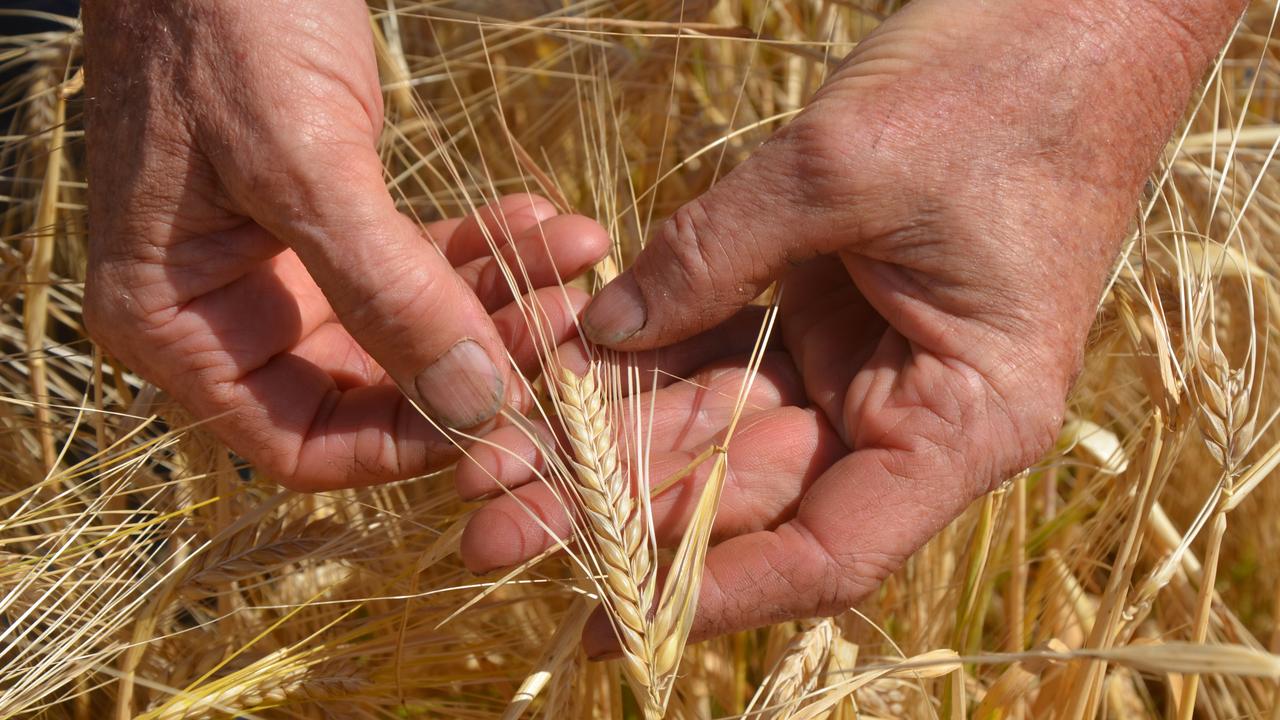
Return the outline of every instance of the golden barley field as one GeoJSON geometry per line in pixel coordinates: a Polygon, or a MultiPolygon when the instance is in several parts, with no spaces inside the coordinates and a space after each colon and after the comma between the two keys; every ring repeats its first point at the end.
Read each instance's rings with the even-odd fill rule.
{"type": "MultiPolygon", "coordinates": [[[[1270,477],[1280,462],[1280,165],[1280,46],[1274,0],[1254,2],[1178,128],[1152,177],[1098,314],[1064,428],[1053,452],[969,509],[864,602],[833,619],[787,623],[685,647],[682,615],[708,539],[694,527],[676,553],[657,558],[609,522],[627,523],[636,504],[610,447],[609,374],[554,374],[529,388],[574,428],[573,461],[550,473],[584,509],[580,541],[514,571],[474,577],[456,556],[469,506],[457,500],[449,471],[390,485],[318,494],[292,493],[257,475],[152,386],[89,341],[81,324],[86,238],[79,27],[0,39],[0,64],[21,70],[0,92],[0,106],[13,111],[0,154],[0,717],[71,718],[829,718],[1280,718],[1280,480],[1270,477]],[[608,662],[588,662],[576,639],[588,612],[599,602],[638,624],[636,652],[608,662]],[[651,579],[658,560],[684,569],[660,592],[651,579]],[[627,615],[626,602],[658,604],[659,613],[627,615]]],[[[403,211],[423,221],[465,214],[501,193],[532,191],[605,224],[615,247],[584,285],[593,288],[633,259],[650,227],[707,187],[800,109],[836,62],[900,4],[881,0],[369,0],[387,106],[380,147],[388,185],[403,211]]],[[[713,480],[729,460],[712,452],[713,480]]]]}

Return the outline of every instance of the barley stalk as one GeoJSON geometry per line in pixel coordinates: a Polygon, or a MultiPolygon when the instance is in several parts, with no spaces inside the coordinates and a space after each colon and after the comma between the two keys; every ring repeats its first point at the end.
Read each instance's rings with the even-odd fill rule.
{"type": "MultiPolygon", "coordinates": [[[[521,684],[503,714],[502,720],[518,720],[533,701],[546,688],[553,678],[561,680],[572,676],[572,669],[579,651],[578,644],[582,629],[595,604],[587,602],[585,598],[577,598],[567,611],[550,643],[528,677],[521,684]]],[[[562,704],[566,701],[568,693],[563,692],[564,688],[559,688],[557,683],[552,692],[556,697],[554,703],[549,696],[547,704],[562,704]]]]}
{"type": "MultiPolygon", "coordinates": [[[[1231,367],[1211,328],[1207,351],[1196,375],[1197,387],[1202,404],[1201,427],[1207,449],[1222,468],[1222,478],[1218,489],[1206,510],[1212,512],[1207,553],[1196,602],[1192,638],[1195,643],[1203,644],[1207,638],[1220,552],[1227,525],[1227,515],[1235,478],[1240,474],[1246,454],[1252,448],[1256,416],[1250,412],[1250,389],[1243,369],[1231,367]]],[[[1193,673],[1186,676],[1181,692],[1178,713],[1180,720],[1190,720],[1195,709],[1200,680],[1199,674],[1193,673]]],[[[1204,526],[1198,523],[1188,535],[1192,537],[1204,526]]]]}
{"type": "MultiPolygon", "coordinates": [[[[58,212],[57,207],[65,150],[65,135],[67,98],[60,94],[54,94],[53,116],[50,120],[47,148],[47,163],[32,236],[34,245],[26,281],[31,284],[24,300],[24,325],[28,347],[34,349],[41,348],[45,345],[49,321],[49,290],[57,233],[58,212]]],[[[34,408],[37,421],[41,427],[40,442],[41,453],[46,469],[53,469],[56,457],[52,415],[47,405],[50,401],[45,355],[41,352],[34,352],[30,358],[31,391],[37,403],[34,408]]]]}

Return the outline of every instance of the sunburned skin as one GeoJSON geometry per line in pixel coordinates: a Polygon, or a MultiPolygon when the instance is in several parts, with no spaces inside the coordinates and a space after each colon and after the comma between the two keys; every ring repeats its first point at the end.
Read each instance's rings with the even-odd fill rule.
{"type": "MultiPolygon", "coordinates": [[[[749,412],[728,449],[732,467],[706,566],[693,638],[842,610],[860,599],[973,500],[1039,457],[1055,436],[1100,291],[1158,153],[1245,4],[1242,0],[1083,0],[917,0],[889,19],[846,60],[804,110],[751,158],[664,224],[634,264],[591,303],[581,321],[592,341],[630,352],[674,375],[736,388],[759,320],[741,308],[776,280],[783,288],[776,338],[749,412]]],[[[457,456],[451,443],[409,403],[423,407],[439,423],[483,432],[504,401],[527,410],[505,361],[508,348],[521,371],[535,370],[537,354],[487,254],[481,223],[516,252],[553,250],[531,278],[555,341],[569,341],[587,297],[557,284],[588,269],[609,247],[603,228],[586,218],[558,215],[546,200],[517,195],[476,216],[421,228],[395,210],[374,145],[383,117],[366,5],[358,0],[86,0],[84,8],[91,234],[85,322],[113,353],[172,394],[234,449],[291,488],[315,490],[391,481],[443,466],[457,456]]],[[[724,431],[726,404],[683,383],[656,389],[655,472],[674,471],[724,431]]],[[[550,546],[542,526],[502,493],[475,514],[462,541],[463,560],[475,571],[516,564],[550,546]]],[[[554,530],[565,528],[563,510],[520,462],[494,468],[501,453],[478,453],[458,469],[459,489],[470,498],[495,494],[487,473],[498,476],[554,530]]],[[[697,474],[654,503],[659,539],[674,540],[701,479],[697,474]]],[[[524,434],[498,428],[488,440],[518,457],[537,459],[524,434]]],[[[614,650],[608,624],[598,617],[586,630],[587,649],[598,656],[614,650]]]]}
{"type": "Polygon", "coordinates": [[[526,409],[507,359],[508,350],[525,370],[538,367],[522,314],[496,269],[482,225],[500,246],[513,246],[525,261],[555,338],[567,339],[586,294],[561,292],[559,283],[585,271],[609,249],[605,230],[588,218],[559,215],[547,200],[525,195],[507,197],[471,218],[440,221],[423,229],[395,209],[375,146],[384,117],[366,4],[357,0],[204,0],[165,4],[139,0],[87,0],[84,4],[90,242],[84,318],[95,338],[136,371],[163,388],[262,472],[291,488],[312,491],[386,482],[418,475],[451,463],[458,449],[436,426],[467,428],[487,422],[507,402],[526,409]]]}
{"type": "MultiPolygon", "coordinates": [[[[769,432],[739,435],[728,451],[740,464],[730,479],[706,568],[693,640],[798,617],[834,614],[858,601],[973,500],[1037,459],[1052,444],[1104,282],[1157,155],[1246,3],[1236,0],[1118,3],[995,2],[920,0],[892,16],[845,61],[800,115],[717,185],[669,219],[630,269],[594,299],[583,320],[590,339],[618,349],[644,351],[664,347],[668,371],[720,382],[746,366],[740,331],[717,326],[774,281],[782,283],[782,302],[766,388],[787,388],[742,420],[769,432]]],[[[514,498],[502,495],[477,514],[463,539],[464,560],[476,570],[517,563],[548,545],[541,524],[520,520],[514,498]]],[[[703,444],[715,438],[717,414],[702,412],[706,396],[672,384],[654,399],[664,415],[696,417],[703,444]]],[[[563,526],[558,505],[543,502],[536,483],[517,490],[554,530],[563,526]]],[[[598,616],[585,633],[589,651],[606,655],[616,647],[609,625],[598,616]]],[[[687,436],[655,433],[655,450],[683,457],[694,447],[687,436]]],[[[675,500],[654,505],[660,527],[688,510],[675,500]]],[[[527,455],[526,439],[498,433],[498,440],[527,455]]]]}

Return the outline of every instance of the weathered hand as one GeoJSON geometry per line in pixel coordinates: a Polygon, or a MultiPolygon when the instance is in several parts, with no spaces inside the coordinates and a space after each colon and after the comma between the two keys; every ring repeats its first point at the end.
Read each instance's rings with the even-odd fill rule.
{"type": "MultiPolygon", "coordinates": [[[[781,281],[780,341],[790,363],[775,358],[769,398],[730,450],[730,477],[703,585],[695,638],[791,618],[835,613],[853,604],[979,495],[1035,460],[1052,442],[1104,281],[1154,158],[1244,3],[1207,0],[1120,3],[984,2],[917,0],[895,15],[854,51],[802,113],[741,166],[666,223],[630,270],[594,299],[583,321],[592,340],[627,351],[668,346],[727,319],[774,281],[781,281]],[[790,403],[820,411],[743,439],[790,403]]],[[[468,563],[479,570],[516,562],[547,543],[511,498],[499,498],[476,516],[462,546],[468,563]]],[[[678,451],[714,436],[717,415],[697,406],[700,395],[673,387],[660,391],[659,408],[699,424],[696,439],[658,432],[654,447],[678,451]]],[[[523,487],[536,511],[553,518],[556,508],[523,487]]],[[[709,342],[705,336],[668,349],[675,358],[709,342]]],[[[478,483],[485,473],[467,470],[459,481],[478,483]]],[[[528,454],[510,434],[501,443],[528,454]]],[[[472,464],[494,466],[492,455],[472,464]]]]}
{"type": "Polygon", "coordinates": [[[91,333],[131,367],[170,392],[242,455],[291,488],[322,489],[383,481],[419,474],[453,456],[452,444],[405,400],[415,399],[439,425],[465,429],[491,419],[519,383],[508,383],[507,347],[519,364],[536,366],[534,349],[480,227],[528,264],[533,292],[544,286],[552,336],[562,337],[573,328],[573,308],[567,307],[556,283],[587,268],[608,249],[604,230],[586,218],[561,216],[543,199],[513,195],[471,219],[443,221],[422,229],[395,209],[374,144],[382,128],[382,101],[366,5],[358,0],[196,0],[176,4],[136,0],[85,0],[86,72],[89,99],[90,257],[85,309],[91,333]]]}

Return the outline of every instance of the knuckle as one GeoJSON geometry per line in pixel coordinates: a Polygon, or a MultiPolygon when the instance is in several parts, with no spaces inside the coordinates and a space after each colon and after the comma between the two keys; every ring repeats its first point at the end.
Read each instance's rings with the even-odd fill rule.
{"type": "Polygon", "coordinates": [[[1009,477],[1028,468],[1041,459],[1054,444],[1063,422],[1065,411],[1065,392],[1041,387],[1039,383],[1015,383],[1012,388],[1007,384],[992,384],[987,394],[987,404],[992,407],[992,433],[995,438],[1004,438],[993,457],[995,463],[978,488],[981,495],[994,490],[1009,477]]]}
{"type": "Polygon", "coordinates": [[[814,590],[811,594],[813,616],[834,616],[843,612],[874,590],[901,565],[902,558],[879,552],[832,547],[813,534],[798,528],[819,560],[815,565],[815,577],[810,581],[814,590]]]}
{"type": "Polygon", "coordinates": [[[698,298],[687,310],[704,320],[722,317],[727,309],[736,307],[754,296],[759,282],[770,275],[769,255],[776,250],[759,241],[748,224],[729,220],[739,214],[735,209],[736,200],[713,188],[711,192],[684,205],[663,224],[656,245],[658,251],[651,260],[641,259],[645,266],[642,272],[654,276],[654,285],[698,298]]]}
{"type": "Polygon", "coordinates": [[[811,109],[786,128],[780,139],[793,166],[786,170],[800,182],[793,185],[801,195],[793,200],[823,211],[840,212],[857,204],[865,205],[864,199],[873,195],[877,189],[888,188],[899,194],[913,183],[914,174],[901,168],[905,162],[904,150],[917,142],[899,124],[877,120],[874,125],[852,123],[846,110],[824,104],[819,98],[811,109]],[[876,130],[859,129],[865,126],[876,130]]]}
{"type": "Polygon", "coordinates": [[[930,374],[931,380],[916,389],[913,407],[898,421],[884,432],[903,452],[891,454],[884,463],[885,471],[910,483],[913,478],[932,477],[948,490],[935,495],[939,510],[964,508],[969,502],[994,490],[1009,477],[1031,466],[1053,445],[1064,415],[1066,390],[1042,371],[1038,377],[1020,370],[982,371],[962,360],[943,360],[930,374]],[[908,427],[912,429],[909,436],[899,432],[908,427]]]}
{"type": "Polygon", "coordinates": [[[304,239],[319,228],[339,224],[357,227],[375,225],[381,202],[390,201],[382,181],[380,161],[371,143],[349,129],[320,117],[309,116],[283,120],[261,131],[261,136],[251,151],[234,138],[221,138],[215,141],[225,148],[226,159],[224,169],[229,194],[235,203],[272,226],[294,228],[304,239]]]}
{"type": "Polygon", "coordinates": [[[1065,400],[1055,401],[1042,399],[1036,402],[1023,419],[1021,431],[1017,434],[1021,439],[1021,452],[1015,455],[1007,473],[1011,474],[1023,470],[1041,458],[1054,444],[1064,419],[1065,400]]]}
{"type": "Polygon", "coordinates": [[[891,236],[916,223],[921,205],[946,203],[953,188],[945,188],[938,160],[931,158],[931,140],[922,129],[889,113],[873,108],[861,110],[852,118],[839,96],[819,96],[807,111],[777,135],[778,150],[771,171],[786,175],[786,180],[771,184],[783,189],[779,200],[827,219],[830,227],[839,228],[835,234],[842,238],[873,238],[891,236]]]}
{"type": "Polygon", "coordinates": [[[310,82],[293,87],[298,101],[329,110],[335,119],[340,117],[367,138],[375,138],[382,128],[384,111],[384,102],[375,68],[371,63],[357,62],[336,62],[335,58],[363,58],[365,53],[349,44],[350,38],[328,26],[323,32],[308,33],[296,38],[296,45],[287,57],[293,66],[306,74],[310,82]]]}
{"type": "Polygon", "coordinates": [[[662,226],[660,231],[661,245],[667,255],[665,264],[676,275],[670,280],[678,282],[690,289],[714,291],[714,279],[711,264],[710,247],[715,241],[708,226],[708,216],[703,201],[696,199],[678,209],[662,226]]]}
{"type": "MultiPolygon", "coordinates": [[[[446,307],[449,294],[438,276],[427,272],[416,272],[413,278],[405,277],[375,292],[368,302],[358,303],[348,309],[343,323],[350,327],[365,330],[362,336],[386,340],[389,348],[402,341],[404,349],[418,347],[417,341],[427,339],[414,337],[422,330],[421,318],[438,316],[446,307]]],[[[380,273],[384,277],[390,277],[390,273],[380,273]]],[[[390,361],[379,356],[379,361],[390,361]]]]}
{"type": "Polygon", "coordinates": [[[315,493],[325,488],[329,484],[323,482],[324,478],[322,474],[311,470],[303,461],[303,444],[296,444],[282,440],[278,437],[272,437],[258,441],[263,443],[251,452],[245,453],[245,457],[264,475],[290,491],[305,493],[315,493]]]}
{"type": "Polygon", "coordinates": [[[840,149],[843,144],[840,139],[847,134],[842,122],[834,113],[812,112],[799,119],[788,128],[781,138],[785,144],[790,156],[797,165],[797,176],[804,180],[809,191],[805,200],[812,202],[825,203],[839,198],[828,198],[829,194],[835,193],[841,197],[847,194],[846,184],[847,164],[840,149]]]}
{"type": "Polygon", "coordinates": [[[81,317],[86,333],[93,342],[110,354],[133,366],[137,364],[132,349],[136,343],[131,339],[141,330],[145,330],[144,317],[138,314],[137,302],[123,286],[112,268],[103,263],[90,263],[86,279],[81,317]]]}
{"type": "Polygon", "coordinates": [[[814,615],[826,617],[835,616],[845,612],[881,585],[900,565],[902,560],[883,555],[857,554],[844,558],[828,584],[828,589],[819,595],[814,615]]]}

